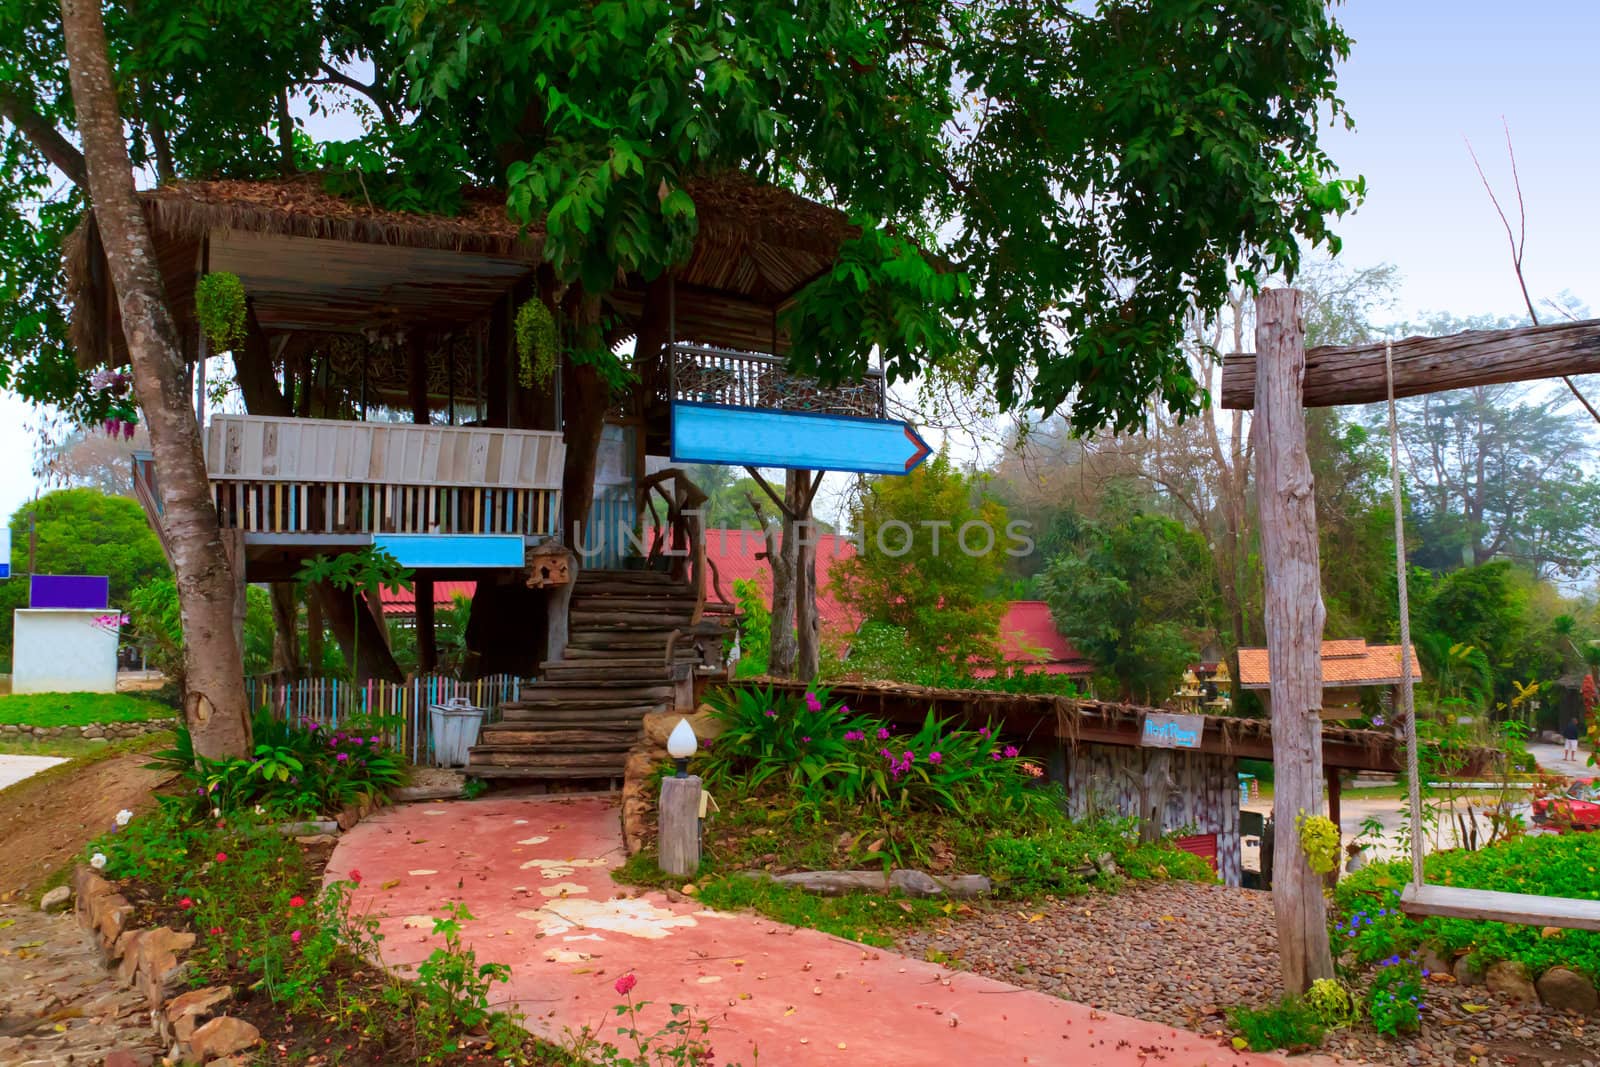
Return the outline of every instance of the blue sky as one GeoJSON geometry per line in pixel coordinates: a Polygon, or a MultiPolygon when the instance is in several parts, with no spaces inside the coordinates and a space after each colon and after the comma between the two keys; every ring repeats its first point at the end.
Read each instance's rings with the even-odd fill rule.
{"type": "MultiPolygon", "coordinates": [[[[1515,5],[1478,0],[1353,0],[1336,10],[1356,44],[1338,79],[1357,129],[1327,131],[1324,144],[1345,173],[1366,176],[1370,194],[1358,213],[1337,225],[1345,243],[1342,258],[1355,267],[1391,262],[1403,275],[1395,315],[1407,319],[1425,311],[1505,315],[1523,312],[1503,233],[1465,148],[1469,137],[1497,189],[1514,209],[1501,120],[1505,118],[1514,140],[1528,214],[1525,269],[1536,300],[1568,290],[1600,315],[1600,255],[1596,251],[1596,202],[1600,171],[1600,4],[1579,0],[1527,0],[1515,5]]],[[[10,395],[0,395],[0,454],[14,457],[0,469],[0,514],[8,514],[32,495],[30,408],[10,395]]]]}
{"type": "Polygon", "coordinates": [[[1331,131],[1323,142],[1344,173],[1366,175],[1370,194],[1360,211],[1337,226],[1345,242],[1342,258],[1357,266],[1392,262],[1404,275],[1397,312],[1407,316],[1423,310],[1517,315],[1522,309],[1503,230],[1467,154],[1468,139],[1510,212],[1515,206],[1501,117],[1510,125],[1528,216],[1525,270],[1535,300],[1568,290],[1600,314],[1600,257],[1596,251],[1596,201],[1600,185],[1600,5],[1588,0],[1526,0],[1518,5],[1482,0],[1352,0],[1335,12],[1356,43],[1338,81],[1356,124],[1355,132],[1331,131]]]}

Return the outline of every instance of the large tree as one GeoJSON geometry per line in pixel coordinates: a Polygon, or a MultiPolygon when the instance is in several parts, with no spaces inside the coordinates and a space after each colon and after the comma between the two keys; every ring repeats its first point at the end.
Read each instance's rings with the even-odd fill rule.
{"type": "MultiPolygon", "coordinates": [[[[465,182],[502,188],[514,215],[543,227],[544,257],[536,292],[557,311],[569,362],[563,407],[570,450],[591,456],[613,391],[629,374],[612,346],[638,328],[635,371],[659,349],[664,329],[609,321],[600,300],[613,285],[655,281],[686,259],[698,231],[690,179],[734,168],[838,205],[857,227],[833,266],[801,291],[784,322],[795,366],[831,378],[858,373],[875,351],[898,376],[929,360],[956,359],[991,376],[999,402],[1064,411],[1076,429],[1137,424],[1151,402],[1192,413],[1202,396],[1180,347],[1187,308],[1217,308],[1234,285],[1297,267],[1302,246],[1334,242],[1325,220],[1348,207],[1360,184],[1337,180],[1316,139],[1320,120],[1343,115],[1333,73],[1349,42],[1319,0],[1106,0],[1090,10],[1058,0],[939,0],[926,4],[733,0],[478,0],[178,1],[110,7],[115,67],[104,80],[125,157],[163,178],[321,167],[337,189],[391,206],[453,211],[465,182]],[[326,108],[342,98],[363,118],[364,134],[352,143],[309,145],[296,138],[290,101],[326,108]]],[[[94,176],[72,144],[92,114],[61,79],[61,26],[47,0],[20,0],[0,13],[5,184],[0,271],[6,352],[18,387],[98,415],[105,407],[65,354],[54,253],[94,176]]],[[[135,380],[161,461],[156,420],[178,414],[179,394],[135,380]]],[[[592,486],[578,465],[566,481],[568,513],[583,516],[592,486]]],[[[226,570],[218,550],[207,573],[226,570]]]]}

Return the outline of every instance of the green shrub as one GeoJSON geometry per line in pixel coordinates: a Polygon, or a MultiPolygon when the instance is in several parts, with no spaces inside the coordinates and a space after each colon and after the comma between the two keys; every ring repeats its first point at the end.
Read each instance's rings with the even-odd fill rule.
{"type": "Polygon", "coordinates": [[[1122,875],[1138,880],[1166,878],[1195,881],[1215,881],[1215,875],[1207,861],[1166,842],[1140,843],[1136,819],[1108,818],[1077,822],[1062,818],[1046,822],[1033,833],[1000,835],[987,842],[985,872],[1010,891],[1024,895],[1039,893],[1071,894],[1084,892],[1096,885],[1106,887],[1111,876],[1099,872],[1098,861],[1108,855],[1122,875]]]}
{"type": "Polygon", "coordinates": [[[1044,783],[1041,767],[1021,757],[1016,747],[1002,744],[989,727],[962,731],[929,714],[915,734],[900,734],[883,721],[852,713],[848,707],[831,701],[825,688],[806,693],[803,698],[776,695],[769,689],[736,688],[717,691],[707,700],[725,729],[707,760],[706,777],[720,786],[738,778],[747,789],[759,789],[769,782],[784,784],[800,798],[816,803],[865,804],[903,811],[939,810],[963,814],[1039,813],[1060,806],[1059,793],[1044,783]]]}
{"type": "MultiPolygon", "coordinates": [[[[1600,931],[1567,930],[1555,937],[1543,937],[1542,927],[1433,917],[1414,921],[1398,911],[1399,894],[1410,875],[1408,861],[1375,863],[1341,880],[1334,897],[1341,918],[1333,942],[1361,962],[1374,962],[1430,943],[1446,953],[1470,952],[1487,961],[1514,960],[1524,963],[1535,976],[1556,965],[1568,966],[1600,981],[1600,931]]],[[[1426,856],[1426,877],[1433,884],[1600,901],[1600,833],[1522,836],[1473,852],[1456,850],[1426,856]]]]}
{"type": "Polygon", "coordinates": [[[1424,993],[1422,983],[1425,973],[1414,960],[1393,956],[1380,962],[1366,995],[1366,1012],[1374,1028],[1380,1033],[1390,1036],[1416,1032],[1420,1027],[1424,993]]]}
{"type": "Polygon", "coordinates": [[[1082,688],[1069,676],[1026,671],[1020,668],[1001,665],[993,675],[976,677],[968,664],[959,663],[947,656],[929,656],[920,650],[904,628],[873,621],[864,622],[851,641],[848,658],[829,666],[838,675],[950,689],[973,689],[1013,693],[1046,693],[1067,696],[1083,696],[1082,688]]]}
{"type": "Polygon", "coordinates": [[[1286,997],[1272,1005],[1258,1009],[1241,1006],[1231,1009],[1228,1014],[1229,1023],[1241,1036],[1251,1051],[1268,1052],[1278,1049],[1294,1051],[1321,1046],[1326,1031],[1316,1012],[1298,997],[1286,997]]]}
{"type": "MultiPolygon", "coordinates": [[[[264,709],[253,719],[254,757],[210,761],[196,755],[189,732],[180,726],[174,747],[157,753],[150,768],[174,772],[187,783],[180,794],[162,799],[198,816],[254,811],[271,816],[305,817],[332,813],[363,799],[381,801],[390,787],[403,784],[406,772],[404,758],[386,746],[380,733],[347,729],[324,731],[314,722],[301,726],[280,721],[264,709]]],[[[354,719],[352,725],[368,725],[354,719]]]]}

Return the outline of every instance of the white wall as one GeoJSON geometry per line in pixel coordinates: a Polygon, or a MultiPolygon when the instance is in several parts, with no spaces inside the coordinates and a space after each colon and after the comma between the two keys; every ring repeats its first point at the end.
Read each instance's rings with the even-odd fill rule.
{"type": "Polygon", "coordinates": [[[111,609],[19,609],[14,612],[14,632],[12,693],[65,692],[114,692],[116,687],[119,612],[111,609]]]}

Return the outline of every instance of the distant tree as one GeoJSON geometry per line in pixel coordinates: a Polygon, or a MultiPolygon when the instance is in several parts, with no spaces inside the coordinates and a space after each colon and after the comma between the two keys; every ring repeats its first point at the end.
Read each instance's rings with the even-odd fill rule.
{"type": "Polygon", "coordinates": [[[1000,588],[1009,540],[1006,508],[986,495],[982,479],[965,475],[941,452],[909,475],[874,479],[850,511],[850,529],[858,539],[859,553],[833,565],[833,584],[837,597],[865,618],[903,628],[909,640],[922,655],[962,663],[973,657],[993,659],[1005,604],[1000,588]]]}
{"type": "Polygon", "coordinates": [[[169,571],[159,541],[149,527],[141,506],[127,498],[107,495],[93,488],[57,490],[20,507],[10,516],[12,579],[0,583],[0,649],[9,655],[13,631],[13,610],[28,606],[29,513],[33,513],[37,548],[34,567],[37,573],[102,575],[109,578],[111,607],[124,608],[133,589],[169,571]]]}
{"type": "Polygon", "coordinates": [[[36,456],[35,473],[48,484],[68,488],[93,488],[109,495],[131,496],[133,492],[131,456],[135,450],[148,451],[150,446],[147,429],[139,424],[131,437],[109,434],[98,429],[80,428],[47,447],[41,447],[36,456]]]}
{"type": "Polygon", "coordinates": [[[1121,698],[1159,704],[1175,688],[1184,670],[1197,657],[1196,637],[1210,631],[1217,597],[1207,546],[1202,536],[1176,520],[1135,512],[1119,520],[1085,524],[1076,550],[1053,559],[1038,580],[1058,629],[1114,683],[1121,698]]]}

